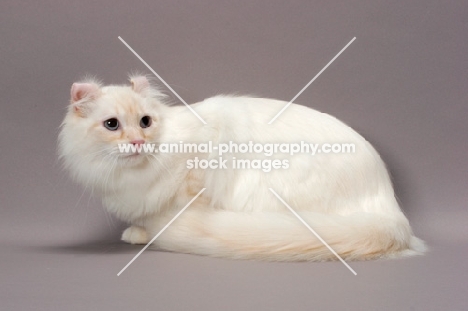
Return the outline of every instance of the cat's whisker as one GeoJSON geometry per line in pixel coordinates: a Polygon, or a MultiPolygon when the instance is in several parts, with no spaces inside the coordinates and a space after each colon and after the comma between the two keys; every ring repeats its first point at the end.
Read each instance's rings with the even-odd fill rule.
{"type": "MultiPolygon", "coordinates": [[[[117,153],[114,151],[112,151],[109,155],[113,161],[108,163],[104,170],[105,171],[107,171],[103,182],[104,190],[104,191],[107,195],[107,190],[109,187],[109,186],[108,182],[111,175],[114,174],[114,169],[118,160],[118,158],[114,156],[117,153]]],[[[113,188],[115,187],[110,187],[113,188]]]]}
{"type": "MultiPolygon", "coordinates": [[[[96,176],[94,175],[92,180],[90,179],[87,180],[84,185],[84,188],[76,204],[75,205],[75,209],[76,209],[84,195],[84,194],[88,189],[89,185],[91,185],[91,192],[89,198],[88,196],[87,206],[89,206],[91,196],[93,195],[94,191],[94,187],[96,180],[96,176]]],[[[86,156],[84,156],[80,163],[86,160],[86,156]]],[[[98,151],[99,153],[108,148],[102,148],[102,149],[98,151]]],[[[104,161],[106,157],[105,155],[105,157],[100,161],[104,161]]],[[[97,152],[94,152],[90,154],[96,154],[97,152]]]]}
{"type": "Polygon", "coordinates": [[[113,155],[117,154],[118,155],[114,157],[114,161],[112,162],[107,170],[108,171],[104,181],[105,193],[108,194],[108,189],[110,189],[112,194],[117,198],[118,198],[119,202],[127,207],[131,207],[129,203],[124,200],[121,195],[120,195],[116,192],[117,187],[115,187],[115,179],[113,174],[115,174],[115,168],[119,165],[118,161],[121,160],[119,156],[119,151],[115,150],[114,150],[110,153],[113,155]],[[110,179],[113,184],[112,185],[108,184],[110,179]]]}
{"type": "MultiPolygon", "coordinates": [[[[149,156],[154,158],[158,162],[162,169],[164,169],[173,179],[174,177],[174,176],[172,172],[157,156],[153,154],[149,154],[149,156]]],[[[158,167],[154,166],[154,164],[153,162],[149,160],[148,162],[158,171],[159,171],[158,167]]]]}

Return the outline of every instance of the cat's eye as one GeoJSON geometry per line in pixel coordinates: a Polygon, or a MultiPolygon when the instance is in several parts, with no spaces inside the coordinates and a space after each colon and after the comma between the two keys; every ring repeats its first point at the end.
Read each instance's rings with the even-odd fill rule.
{"type": "Polygon", "coordinates": [[[111,131],[116,131],[119,127],[119,121],[115,118],[111,118],[107,120],[103,122],[103,124],[105,128],[111,131]]]}
{"type": "Polygon", "coordinates": [[[140,123],[140,127],[142,128],[146,128],[150,126],[151,126],[152,122],[152,120],[149,116],[145,116],[141,118],[140,123]]]}

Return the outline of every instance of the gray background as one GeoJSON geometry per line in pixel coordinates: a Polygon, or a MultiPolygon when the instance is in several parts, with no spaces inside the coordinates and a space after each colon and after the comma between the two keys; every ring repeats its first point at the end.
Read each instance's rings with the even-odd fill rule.
{"type": "Polygon", "coordinates": [[[467,227],[467,147],[468,5],[466,1],[305,1],[119,1],[115,2],[3,1],[0,5],[1,96],[0,117],[1,172],[0,263],[1,280],[0,309],[7,310],[295,310],[467,310],[467,227]],[[375,145],[390,168],[398,197],[418,236],[427,241],[432,250],[426,256],[401,260],[350,263],[359,275],[354,276],[340,263],[270,263],[224,260],[187,255],[146,251],[119,278],[115,274],[142,248],[117,242],[123,225],[104,212],[99,201],[74,184],[60,168],[56,155],[56,137],[68,102],[70,85],[86,73],[95,74],[107,83],[125,83],[127,73],[133,70],[150,72],[118,39],[121,35],[188,103],[221,93],[251,94],[289,101],[325,64],[356,35],[355,42],[295,101],[336,116],[356,129],[375,145]]]}

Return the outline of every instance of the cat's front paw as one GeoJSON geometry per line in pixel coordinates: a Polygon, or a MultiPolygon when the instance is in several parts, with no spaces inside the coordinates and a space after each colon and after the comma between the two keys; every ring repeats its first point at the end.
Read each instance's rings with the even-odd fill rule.
{"type": "Polygon", "coordinates": [[[131,226],[124,231],[121,239],[126,242],[132,244],[146,244],[149,242],[147,233],[145,229],[141,227],[137,226],[131,226]]]}

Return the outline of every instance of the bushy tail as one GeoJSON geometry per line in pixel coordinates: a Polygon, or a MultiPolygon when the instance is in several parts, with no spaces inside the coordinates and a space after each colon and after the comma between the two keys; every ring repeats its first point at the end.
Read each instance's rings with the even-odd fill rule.
{"type": "MultiPolygon", "coordinates": [[[[245,213],[221,211],[213,212],[206,212],[188,209],[155,241],[155,245],[165,250],[221,257],[281,261],[320,261],[337,259],[329,249],[307,228],[292,213],[268,212],[245,213]]],[[[357,213],[350,215],[342,216],[301,211],[300,216],[328,245],[345,260],[362,260],[406,256],[421,254],[425,251],[424,242],[413,236],[407,220],[403,215],[391,217],[367,213],[357,213]]],[[[154,232],[149,232],[153,237],[159,228],[154,228],[154,232]]]]}

